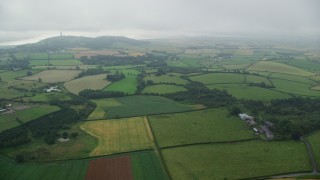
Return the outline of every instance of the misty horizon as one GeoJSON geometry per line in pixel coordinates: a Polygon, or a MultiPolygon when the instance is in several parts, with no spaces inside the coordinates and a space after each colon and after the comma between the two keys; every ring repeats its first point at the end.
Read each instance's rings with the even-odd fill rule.
{"type": "Polygon", "coordinates": [[[59,0],[54,2],[33,0],[26,2],[19,0],[4,0],[0,2],[0,19],[2,23],[0,29],[0,44],[4,45],[29,43],[33,43],[49,37],[59,36],[61,31],[64,35],[94,37],[103,36],[124,36],[136,39],[151,39],[177,37],[216,36],[222,35],[233,36],[264,36],[268,37],[272,36],[301,37],[310,37],[319,38],[320,30],[319,12],[320,2],[315,0],[308,0],[304,1],[294,0],[287,0],[281,1],[271,0],[255,1],[251,0],[237,1],[233,0],[221,1],[183,1],[179,0],[171,1],[151,1],[141,0],[134,2],[124,0],[118,1],[110,1],[106,2],[98,0],[93,2],[77,1],[70,1],[66,2],[59,0]]]}

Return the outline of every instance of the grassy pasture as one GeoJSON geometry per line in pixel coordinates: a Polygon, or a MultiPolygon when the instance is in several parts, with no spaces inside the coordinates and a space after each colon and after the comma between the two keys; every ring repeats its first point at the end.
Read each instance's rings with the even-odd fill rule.
{"type": "Polygon", "coordinates": [[[81,128],[89,134],[97,138],[99,142],[97,147],[89,154],[92,156],[103,155],[116,153],[137,150],[145,149],[149,149],[153,147],[153,143],[150,137],[150,131],[148,130],[147,121],[142,117],[133,117],[135,118],[130,118],[111,120],[88,121],[81,125],[81,128]]]}
{"type": "Polygon", "coordinates": [[[274,99],[283,99],[291,97],[291,96],[285,93],[280,92],[255,86],[249,86],[242,84],[216,84],[214,85],[208,85],[206,86],[210,89],[215,89],[226,90],[233,96],[238,99],[252,100],[256,100],[267,101],[274,99]]]}
{"type": "Polygon", "coordinates": [[[2,80],[0,81],[9,82],[19,77],[27,76],[27,72],[30,71],[34,74],[35,73],[39,72],[39,70],[21,70],[17,71],[8,71],[0,73],[0,76],[2,80]]]}
{"type": "Polygon", "coordinates": [[[247,68],[250,64],[232,64],[230,65],[225,65],[221,66],[224,67],[226,69],[233,69],[231,70],[236,69],[243,69],[247,68]]]}
{"type": "Polygon", "coordinates": [[[41,60],[49,59],[49,57],[48,53],[29,53],[28,55],[29,59],[34,60],[41,59],[39,60],[43,59],[41,60]]]}
{"type": "Polygon", "coordinates": [[[148,152],[132,153],[131,156],[131,162],[134,179],[141,180],[151,180],[149,179],[156,180],[166,180],[167,178],[165,175],[163,170],[160,164],[159,159],[154,151],[146,151],[148,152]]]}
{"type": "Polygon", "coordinates": [[[314,74],[312,73],[296,67],[280,63],[269,61],[260,61],[256,63],[255,63],[246,70],[259,71],[263,71],[279,73],[296,75],[305,76],[310,76],[314,74]]]}
{"type": "Polygon", "coordinates": [[[175,93],[177,92],[186,91],[187,89],[185,87],[173,85],[163,84],[157,84],[159,85],[154,85],[148,86],[143,89],[142,93],[148,93],[165,94],[175,93]]]}
{"type": "Polygon", "coordinates": [[[9,88],[10,85],[8,83],[0,82],[0,90],[1,94],[0,95],[0,99],[9,99],[19,97],[25,96],[23,95],[26,93],[22,92],[12,89],[9,88]]]}
{"type": "Polygon", "coordinates": [[[113,83],[105,88],[104,91],[118,91],[123,92],[129,94],[133,94],[136,92],[137,80],[136,78],[138,73],[139,73],[138,71],[133,69],[128,69],[130,70],[124,70],[118,71],[125,74],[125,78],[119,81],[113,83]]]}
{"type": "Polygon", "coordinates": [[[101,74],[97,75],[87,76],[81,78],[66,82],[64,85],[68,91],[73,92],[71,93],[77,94],[81,91],[87,89],[98,90],[102,89],[111,83],[112,82],[107,81],[106,78],[106,74],[101,74]]]}
{"type": "Polygon", "coordinates": [[[92,100],[93,102],[97,104],[97,106],[93,112],[89,115],[88,120],[100,119],[104,119],[107,118],[107,109],[108,107],[117,106],[121,106],[122,104],[114,98],[110,98],[106,99],[98,99],[92,100]]]}
{"type": "Polygon", "coordinates": [[[75,78],[80,72],[81,71],[69,70],[45,70],[31,76],[21,78],[24,80],[38,81],[39,78],[43,79],[42,80],[42,82],[48,83],[63,82],[71,80],[75,78]]]}
{"type": "Polygon", "coordinates": [[[193,81],[201,82],[202,83],[206,84],[223,83],[243,83],[244,81],[244,76],[243,74],[225,73],[209,73],[201,75],[193,76],[188,77],[193,81]]]}
{"type": "Polygon", "coordinates": [[[269,77],[274,78],[282,79],[286,80],[298,82],[308,84],[314,84],[315,82],[307,78],[302,76],[290,75],[286,74],[272,73],[273,74],[269,77]]]}
{"type": "Polygon", "coordinates": [[[40,117],[53,112],[56,111],[58,111],[60,108],[56,106],[46,105],[27,105],[28,107],[27,109],[19,110],[15,110],[15,112],[7,114],[4,114],[0,115],[0,124],[1,122],[0,131],[1,131],[20,125],[20,123],[15,119],[17,118],[23,123],[25,123],[32,120],[40,117]]]}
{"type": "Polygon", "coordinates": [[[130,96],[126,97],[116,98],[122,105],[120,106],[110,106],[106,108],[107,110],[107,117],[109,118],[124,117],[139,116],[153,114],[157,114],[175,112],[179,112],[202,108],[202,106],[196,105],[192,105],[182,104],[168,99],[163,97],[155,96],[130,96]]]}
{"type": "Polygon", "coordinates": [[[307,69],[314,72],[320,72],[320,62],[314,61],[302,60],[292,59],[294,60],[290,60],[286,63],[289,65],[305,69],[307,69]]]}
{"type": "Polygon", "coordinates": [[[26,161],[44,161],[59,160],[79,158],[88,157],[90,153],[98,144],[98,140],[80,129],[80,125],[84,123],[82,122],[72,125],[70,129],[61,131],[60,134],[63,132],[67,132],[70,134],[73,132],[77,132],[78,136],[74,138],[69,136],[69,141],[65,142],[57,142],[53,145],[49,145],[41,139],[34,140],[31,144],[24,145],[18,148],[13,148],[5,149],[1,152],[13,158],[18,154],[23,153],[26,161]]]}
{"type": "Polygon", "coordinates": [[[65,93],[64,92],[60,93],[62,92],[54,92],[50,93],[43,93],[37,94],[34,96],[21,98],[25,101],[32,102],[48,102],[58,100],[63,101],[72,99],[71,98],[71,97],[65,93]]]}
{"type": "Polygon", "coordinates": [[[263,82],[267,85],[271,85],[271,83],[266,77],[251,75],[245,75],[246,77],[246,83],[261,83],[263,82]]]}
{"type": "Polygon", "coordinates": [[[230,116],[228,111],[224,108],[216,108],[207,110],[173,114],[159,115],[149,117],[152,127],[158,142],[161,147],[165,147],[177,145],[196,143],[203,142],[218,142],[233,141],[247,139],[256,138],[253,134],[252,130],[248,129],[248,128],[245,122],[239,118],[235,116],[230,116]]]}
{"type": "Polygon", "coordinates": [[[320,132],[313,134],[312,135],[307,137],[307,140],[310,142],[312,150],[316,160],[318,168],[319,171],[320,169],[320,150],[319,152],[320,146],[320,132]]]}
{"type": "Polygon", "coordinates": [[[205,145],[189,146],[162,150],[166,164],[173,179],[182,179],[186,180],[191,179],[238,179],[271,175],[301,171],[311,171],[311,167],[309,163],[308,157],[304,143],[290,142],[276,142],[248,141],[250,142],[231,143],[221,144],[205,145]]]}
{"type": "Polygon", "coordinates": [[[60,179],[77,180],[85,178],[86,172],[88,165],[89,160],[67,161],[60,162],[56,163],[38,164],[16,164],[10,161],[0,157],[0,177],[7,180],[11,179],[20,180],[32,180],[55,179],[60,179]]]}
{"type": "Polygon", "coordinates": [[[49,54],[49,58],[52,59],[74,59],[74,55],[67,53],[52,53],[54,54],[49,54]]]}
{"type": "Polygon", "coordinates": [[[180,78],[181,74],[175,74],[171,73],[169,74],[158,76],[157,76],[153,74],[145,77],[144,80],[146,81],[151,80],[155,83],[175,83],[181,85],[185,85],[189,82],[187,80],[180,78]]]}
{"type": "Polygon", "coordinates": [[[75,66],[82,65],[82,62],[78,60],[74,59],[69,59],[59,60],[53,59],[55,60],[30,60],[30,66],[45,66],[49,65],[56,66],[75,66]]]}
{"type": "Polygon", "coordinates": [[[246,64],[251,64],[253,61],[254,63],[254,61],[246,57],[238,56],[230,58],[226,59],[221,60],[223,61],[218,62],[219,65],[231,65],[246,64]]]}
{"type": "Polygon", "coordinates": [[[319,97],[320,95],[319,91],[313,90],[311,89],[312,85],[305,84],[296,82],[288,81],[280,79],[272,79],[272,81],[275,87],[275,89],[284,92],[298,95],[311,96],[315,96],[319,97]]]}

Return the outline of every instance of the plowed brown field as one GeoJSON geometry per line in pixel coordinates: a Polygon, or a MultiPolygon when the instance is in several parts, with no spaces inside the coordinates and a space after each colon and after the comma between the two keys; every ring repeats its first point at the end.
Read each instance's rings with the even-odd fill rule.
{"type": "Polygon", "coordinates": [[[131,164],[131,159],[128,155],[124,157],[108,158],[102,158],[90,161],[89,167],[88,167],[86,176],[86,180],[133,180],[131,164]]]}

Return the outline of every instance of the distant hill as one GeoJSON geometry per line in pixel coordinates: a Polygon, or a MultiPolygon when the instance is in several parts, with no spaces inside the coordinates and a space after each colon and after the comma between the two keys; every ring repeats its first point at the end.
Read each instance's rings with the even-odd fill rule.
{"type": "Polygon", "coordinates": [[[107,48],[128,46],[132,45],[139,46],[146,45],[150,42],[131,39],[126,37],[118,36],[104,36],[93,38],[88,37],[66,36],[57,36],[59,37],[54,37],[45,39],[36,43],[17,46],[15,49],[17,51],[54,51],[78,47],[83,47],[91,49],[100,49],[107,48]]]}

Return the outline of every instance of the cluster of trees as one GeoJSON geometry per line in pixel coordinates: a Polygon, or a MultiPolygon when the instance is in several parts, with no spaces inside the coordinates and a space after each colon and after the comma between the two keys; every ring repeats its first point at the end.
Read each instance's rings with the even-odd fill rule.
{"type": "Polygon", "coordinates": [[[101,68],[95,68],[93,69],[88,69],[84,71],[81,72],[78,76],[78,78],[80,78],[84,76],[88,76],[93,75],[103,74],[107,72],[105,71],[101,68]]]}
{"type": "Polygon", "coordinates": [[[137,83],[136,90],[137,88],[136,93],[136,94],[140,94],[143,89],[145,88],[146,84],[144,80],[145,74],[146,73],[141,73],[137,75],[137,83]]]}
{"type": "Polygon", "coordinates": [[[118,71],[114,74],[108,74],[106,77],[106,79],[112,82],[115,82],[120,80],[126,77],[125,76],[123,73],[119,73],[118,71]]]}
{"type": "Polygon", "coordinates": [[[125,95],[123,92],[113,91],[106,91],[94,90],[86,89],[84,90],[80,92],[79,91],[79,95],[85,98],[92,99],[106,98],[117,97],[121,97],[125,95]]]}
{"type": "Polygon", "coordinates": [[[59,137],[58,131],[69,129],[71,124],[86,118],[95,108],[97,105],[83,98],[77,97],[76,96],[68,101],[52,101],[50,104],[60,106],[61,110],[46,115],[25,123],[20,126],[10,129],[4,131],[0,133],[0,148],[13,147],[17,147],[31,142],[33,138],[42,138],[49,144],[55,143],[57,137],[59,137]],[[75,106],[80,107],[76,109],[70,108],[75,106]],[[76,106],[80,104],[82,106],[76,106]]]}
{"type": "Polygon", "coordinates": [[[274,88],[274,86],[265,84],[265,82],[255,83],[251,82],[250,84],[249,82],[249,86],[257,86],[263,88],[274,88]]]}
{"type": "Polygon", "coordinates": [[[140,56],[136,57],[130,56],[118,56],[102,55],[99,55],[95,56],[90,56],[92,57],[82,56],[79,60],[85,64],[96,65],[118,66],[116,65],[134,65],[143,64],[147,59],[147,57],[145,56],[140,56]]]}
{"type": "Polygon", "coordinates": [[[298,98],[289,98],[291,99],[279,100],[275,100],[271,101],[269,106],[267,106],[266,111],[265,117],[270,121],[275,123],[275,131],[279,134],[280,138],[291,138],[297,140],[302,136],[316,130],[320,129],[320,99],[298,98]]]}
{"type": "Polygon", "coordinates": [[[178,92],[173,94],[169,94],[165,96],[169,98],[178,101],[185,101],[190,102],[196,104],[202,104],[208,107],[218,107],[227,106],[234,103],[237,100],[229,94],[224,90],[213,89],[213,90],[208,89],[204,84],[197,82],[191,82],[185,86],[188,90],[189,91],[178,92]]]}
{"type": "Polygon", "coordinates": [[[31,142],[31,138],[29,134],[34,138],[44,137],[44,140],[49,144],[55,143],[56,135],[58,131],[67,127],[72,123],[77,121],[80,119],[78,113],[73,109],[62,109],[62,110],[46,115],[17,127],[4,131],[0,133],[0,148],[9,147],[17,147],[31,142]]]}

